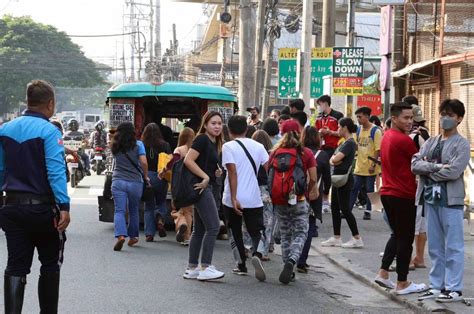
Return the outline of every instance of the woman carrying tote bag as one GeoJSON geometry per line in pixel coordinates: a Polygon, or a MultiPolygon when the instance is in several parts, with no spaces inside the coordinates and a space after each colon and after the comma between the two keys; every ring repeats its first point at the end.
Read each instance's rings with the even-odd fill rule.
{"type": "Polygon", "coordinates": [[[359,234],[355,217],[349,207],[351,190],[353,185],[352,166],[357,148],[357,145],[353,138],[353,133],[357,132],[357,127],[351,118],[344,118],[339,121],[339,135],[345,139],[344,143],[339,146],[330,160],[330,164],[334,167],[332,178],[332,185],[333,187],[331,201],[331,206],[334,236],[323,242],[321,246],[331,247],[335,246],[347,248],[360,248],[364,246],[362,239],[359,234]],[[353,237],[347,243],[342,243],[341,236],[341,211],[345,216],[353,237]]]}

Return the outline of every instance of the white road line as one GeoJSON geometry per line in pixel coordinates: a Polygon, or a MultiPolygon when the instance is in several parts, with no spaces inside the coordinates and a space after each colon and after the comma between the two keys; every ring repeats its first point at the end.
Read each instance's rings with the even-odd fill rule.
{"type": "Polygon", "coordinates": [[[90,195],[99,196],[103,194],[103,187],[101,186],[91,186],[88,193],[90,195]]]}

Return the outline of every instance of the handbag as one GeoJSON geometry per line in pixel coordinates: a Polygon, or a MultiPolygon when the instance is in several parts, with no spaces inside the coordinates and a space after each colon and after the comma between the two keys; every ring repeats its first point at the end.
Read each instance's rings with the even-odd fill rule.
{"type": "MultiPolygon", "coordinates": [[[[309,200],[312,201],[317,200],[319,197],[319,189],[322,178],[322,173],[319,179],[315,185],[309,193],[309,200]]],[[[315,160],[316,160],[321,151],[322,150],[318,150],[314,156],[315,160]]],[[[308,182],[309,180],[309,175],[308,177],[308,182]]]]}
{"type": "Polygon", "coordinates": [[[181,160],[176,161],[173,165],[171,177],[171,191],[174,208],[178,209],[190,206],[198,202],[201,196],[200,190],[195,190],[194,185],[201,182],[203,180],[201,178],[195,175],[188,169],[184,163],[184,158],[179,159],[181,160]]]}
{"type": "Polygon", "coordinates": [[[154,191],[152,186],[145,178],[145,176],[142,169],[135,163],[132,160],[127,153],[124,154],[129,161],[137,170],[141,174],[143,182],[143,190],[141,198],[142,201],[146,202],[152,200],[154,197],[154,191]]]}
{"type": "Polygon", "coordinates": [[[342,187],[347,184],[348,180],[352,170],[352,164],[349,168],[347,173],[346,174],[338,175],[331,175],[331,181],[333,187],[338,188],[342,187]]]}

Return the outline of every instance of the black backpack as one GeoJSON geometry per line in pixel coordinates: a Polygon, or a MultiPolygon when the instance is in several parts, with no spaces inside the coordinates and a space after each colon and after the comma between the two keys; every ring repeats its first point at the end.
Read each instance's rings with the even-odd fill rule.
{"type": "Polygon", "coordinates": [[[176,209],[187,207],[196,203],[199,201],[201,195],[199,190],[194,190],[194,185],[202,181],[202,179],[193,174],[184,164],[184,157],[174,163],[172,170],[171,185],[171,192],[174,205],[176,209]]]}

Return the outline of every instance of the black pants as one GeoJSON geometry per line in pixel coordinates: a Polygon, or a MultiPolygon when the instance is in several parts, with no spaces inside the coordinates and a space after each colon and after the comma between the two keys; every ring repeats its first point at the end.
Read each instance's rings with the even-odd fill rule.
{"type": "Polygon", "coordinates": [[[331,207],[333,226],[334,235],[339,236],[341,235],[341,212],[343,213],[353,236],[359,235],[358,229],[357,225],[356,220],[350,208],[350,198],[353,182],[353,178],[350,174],[349,179],[347,184],[339,188],[333,187],[332,192],[331,203],[331,207]]]}
{"type": "Polygon", "coordinates": [[[260,240],[262,236],[262,232],[265,228],[263,222],[263,208],[247,208],[243,209],[243,215],[241,216],[236,214],[233,208],[228,207],[224,205],[224,213],[226,218],[227,226],[230,230],[240,257],[240,264],[244,264],[246,260],[245,250],[242,233],[242,218],[244,219],[247,230],[252,240],[252,245],[253,255],[257,251],[260,240]]]}
{"type": "Polygon", "coordinates": [[[8,255],[8,260],[5,275],[18,277],[25,276],[30,273],[35,247],[38,251],[39,259],[42,265],[40,271],[42,273],[59,272],[63,261],[64,242],[66,241],[65,232],[59,233],[56,228],[59,211],[52,205],[6,205],[0,208],[0,226],[4,231],[6,236],[8,255]]]}
{"type": "Polygon", "coordinates": [[[397,269],[398,281],[406,281],[409,270],[409,265],[413,248],[412,244],[414,240],[415,233],[416,211],[415,199],[407,199],[390,196],[381,196],[381,200],[387,215],[388,220],[390,227],[393,231],[386,245],[381,268],[388,271],[396,255],[397,261],[397,269]]]}

